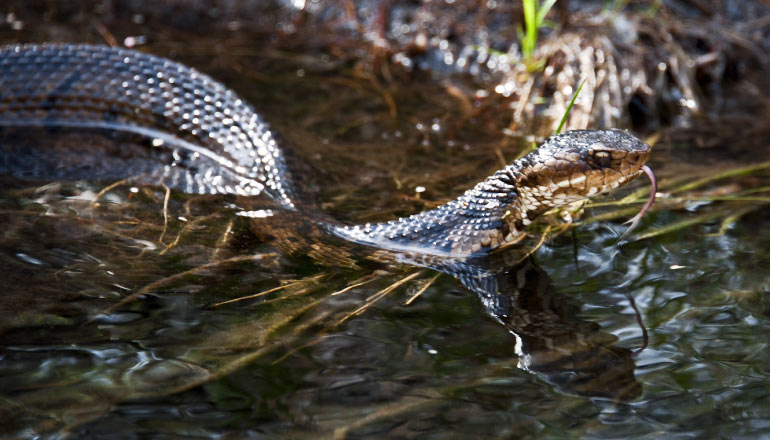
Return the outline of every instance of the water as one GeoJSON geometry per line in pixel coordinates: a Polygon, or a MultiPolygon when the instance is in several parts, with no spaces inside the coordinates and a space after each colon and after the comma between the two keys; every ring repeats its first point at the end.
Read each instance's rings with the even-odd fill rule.
{"type": "MultiPolygon", "coordinates": [[[[360,274],[338,269],[327,270],[267,255],[263,261],[227,265],[177,280],[105,317],[95,313],[144,284],[184,271],[209,251],[227,217],[181,241],[182,249],[162,255],[137,247],[137,240],[118,240],[76,216],[40,216],[12,230],[13,243],[4,243],[4,264],[14,276],[4,282],[2,379],[6,428],[72,430],[78,436],[155,433],[213,436],[227,433],[306,436],[347,432],[354,437],[490,436],[619,438],[629,436],[749,437],[767,433],[767,355],[768,317],[767,294],[768,234],[761,234],[763,216],[748,217],[723,236],[707,237],[697,229],[667,239],[649,240],[619,248],[614,245],[615,236],[604,223],[576,229],[577,256],[570,237],[561,236],[537,252],[536,261],[550,280],[549,310],[583,337],[617,351],[633,367],[630,373],[617,364],[598,378],[583,377],[584,386],[561,387],[568,372],[554,373],[557,358],[574,349],[573,371],[596,359],[577,349],[567,333],[564,346],[543,347],[543,340],[523,333],[526,355],[517,357],[517,338],[506,326],[487,317],[480,301],[452,278],[441,276],[413,305],[403,306],[407,289],[398,290],[362,314],[334,327],[333,322],[359,306],[365,298],[403,275],[399,273],[334,297],[328,297],[360,274]],[[214,303],[265,290],[281,279],[327,276],[287,293],[215,307],[214,303]],[[604,380],[609,389],[626,386],[630,399],[583,395],[604,380]],[[640,311],[650,341],[645,348],[630,297],[640,311]],[[242,366],[213,381],[209,374],[242,362],[242,366]],[[205,384],[174,394],[165,394],[203,379],[205,384]],[[24,229],[44,239],[24,238],[24,229]],[[82,324],[87,316],[97,316],[93,322],[82,324]],[[287,323],[283,318],[304,310],[287,323]]],[[[252,244],[247,252],[255,255],[266,245],[252,244]]],[[[650,222],[671,221],[658,213],[650,222]]]]}
{"type": "MultiPolygon", "coordinates": [[[[104,182],[28,182],[5,178],[0,186],[0,292],[0,423],[3,435],[52,438],[155,437],[440,438],[759,438],[770,435],[770,374],[767,343],[770,332],[770,228],[766,214],[767,166],[676,192],[682,182],[768,160],[762,135],[745,136],[728,150],[702,148],[698,134],[715,128],[711,125],[672,133],[657,146],[652,165],[662,180],[659,206],[636,231],[640,235],[687,220],[694,223],[669,233],[618,246],[624,218],[591,222],[617,207],[594,207],[579,217],[584,223],[544,243],[528,266],[499,276],[501,280],[527,280],[509,317],[492,319],[478,298],[452,277],[410,267],[385,267],[361,261],[358,268],[320,265],[307,258],[286,256],[251,232],[248,218],[236,215],[243,202],[231,197],[171,194],[164,216],[165,190],[121,185],[98,197],[104,182]],[[352,314],[372,296],[409,276],[409,280],[359,314],[352,314]],[[759,191],[731,201],[713,199],[752,190],[759,191]],[[424,293],[408,306],[404,302],[426,285],[424,293]],[[279,291],[226,303],[282,287],[279,291]]],[[[469,117],[441,81],[417,77],[380,88],[353,66],[332,64],[314,49],[292,53],[266,50],[264,42],[234,44],[241,49],[211,61],[221,39],[172,32],[149,47],[205,70],[242,93],[271,122],[308,166],[303,180],[324,210],[341,221],[375,221],[418,212],[455,195],[500,167],[499,153],[510,162],[523,142],[500,139],[506,120],[488,107],[469,117]]],[[[52,39],[50,27],[26,20],[30,38],[52,39]]],[[[640,183],[605,200],[617,200],[644,185],[640,183]]],[[[115,18],[110,29],[117,33],[127,23],[115,18]]],[[[762,113],[746,115],[761,124],[762,113]]],[[[152,33],[152,20],[141,30],[152,33]]]]}

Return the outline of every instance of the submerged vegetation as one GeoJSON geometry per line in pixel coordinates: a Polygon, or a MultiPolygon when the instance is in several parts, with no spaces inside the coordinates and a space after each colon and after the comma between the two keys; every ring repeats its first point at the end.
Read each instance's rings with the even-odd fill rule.
{"type": "MultiPolygon", "coordinates": [[[[138,354],[123,353],[119,363],[90,372],[101,378],[102,385],[79,379],[84,364],[61,365],[54,381],[43,383],[13,375],[19,383],[10,388],[15,396],[3,404],[5,414],[25,415],[30,407],[46,412],[36,429],[61,429],[78,431],[79,425],[101,419],[105,408],[127,401],[166,398],[206,385],[213,400],[234,398],[220,381],[251,365],[268,370],[296,365],[308,350],[319,350],[350,324],[360,329],[354,318],[368,312],[380,316],[397,315],[426,320],[427,307],[438,307],[435,318],[456,324],[479,312],[471,295],[442,304],[454,280],[421,270],[375,271],[326,270],[304,275],[278,268],[282,257],[268,249],[256,249],[241,256],[237,238],[244,233],[220,208],[213,219],[200,209],[195,198],[172,198],[169,208],[164,208],[164,191],[143,192],[148,196],[127,198],[130,192],[116,188],[103,196],[112,203],[103,204],[80,199],[76,187],[68,198],[46,201],[39,199],[24,209],[3,210],[17,220],[5,224],[20,228],[42,208],[50,212],[45,221],[89,242],[113,242],[126,239],[120,259],[92,252],[93,262],[74,260],[60,270],[73,280],[105,263],[107,271],[131,270],[138,278],[126,287],[135,292],[81,302],[80,317],[50,307],[39,297],[22,315],[3,316],[4,332],[9,336],[44,323],[73,329],[59,335],[87,346],[91,338],[76,335],[83,318],[90,317],[84,328],[98,326],[108,332],[129,331],[129,323],[144,316],[175,316],[177,308],[200,308],[204,315],[228,317],[226,326],[216,329],[171,332],[176,345],[162,351],[171,355],[133,368],[138,354]],[[163,257],[137,250],[136,242],[144,248],[165,249],[163,257]],[[79,412],[74,418],[58,411],[64,407],[79,412]],[[464,310],[442,316],[459,302],[464,310]],[[156,213],[138,220],[133,212],[156,213]],[[413,299],[430,291],[429,299],[413,299]],[[132,374],[124,376],[123,370],[131,368],[132,374]],[[91,219],[83,225],[77,218],[91,219]]],[[[756,188],[726,196],[718,195],[720,187],[745,186],[741,179],[761,177],[770,167],[767,163],[732,170],[695,180],[685,174],[664,179],[657,208],[672,214],[691,203],[712,202],[709,206],[672,223],[649,226],[630,241],[650,239],[668,233],[691,231],[694,226],[705,225],[704,234],[724,234],[728,225],[770,203],[770,187],[756,188]],[[696,195],[704,187],[711,187],[716,194],[696,195]]],[[[339,421],[329,426],[338,438],[384,421],[408,419],[414,411],[432,413],[454,404],[451,395],[482,392],[494,377],[506,378],[518,361],[514,356],[492,365],[469,366],[458,379],[437,388],[426,383],[393,401],[368,406],[365,418],[339,421]]],[[[580,209],[592,209],[592,215],[571,214],[583,219],[578,225],[629,217],[646,198],[644,187],[615,202],[591,202],[580,209]]],[[[539,246],[573,226],[553,217],[554,225],[536,236],[532,246],[539,246]]],[[[156,326],[130,330],[134,338],[150,338],[156,326]]],[[[109,278],[92,280],[92,292],[102,291],[110,282],[109,278]]],[[[48,281],[43,277],[27,287],[39,291],[48,281]]],[[[28,302],[32,299],[5,297],[9,300],[28,302]]],[[[22,270],[21,261],[7,269],[22,270]]],[[[29,249],[30,255],[45,256],[39,251],[29,249]]]]}

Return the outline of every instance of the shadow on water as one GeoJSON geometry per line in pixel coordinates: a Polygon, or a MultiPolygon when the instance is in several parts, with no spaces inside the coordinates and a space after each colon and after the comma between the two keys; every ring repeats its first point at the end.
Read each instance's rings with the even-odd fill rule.
{"type": "MultiPolygon", "coordinates": [[[[238,215],[244,210],[275,208],[267,201],[255,207],[231,196],[191,196],[159,188],[113,183],[109,175],[93,176],[96,165],[65,181],[4,177],[0,185],[0,421],[2,434],[31,437],[37,434],[94,438],[143,435],[192,436],[401,437],[590,438],[761,436],[770,434],[768,266],[770,262],[767,102],[759,88],[767,41],[761,4],[724,2],[716,14],[690,2],[666,2],[655,23],[640,17],[649,5],[635,2],[612,23],[622,36],[636,24],[642,54],[651,59],[679,44],[660,72],[656,63],[638,81],[627,122],[657,138],[652,163],[661,180],[657,206],[627,244],[617,245],[620,222],[632,216],[647,195],[641,185],[570,211],[571,233],[555,233],[528,259],[542,232],[566,229],[565,213],[554,214],[533,229],[533,242],[490,258],[432,270],[365,260],[340,253],[328,268],[308,256],[291,256],[266,237],[281,223],[238,215]],[[673,43],[655,37],[672,21],[673,43]],[[703,33],[719,22],[716,40],[703,33]],[[724,27],[725,16],[741,26],[724,27]]],[[[141,48],[198,66],[239,91],[286,137],[287,151],[301,158],[300,182],[330,216],[349,222],[375,221],[416,213],[451,198],[530,147],[528,134],[548,133],[551,103],[504,94],[529,82],[520,72],[468,68],[456,77],[444,61],[447,53],[475,61],[463,47],[487,45],[492,56],[507,49],[515,21],[495,17],[517,17],[518,5],[501,1],[496,14],[461,13],[451,5],[425,6],[413,16],[437,20],[430,29],[447,29],[448,23],[483,23],[493,36],[475,44],[462,26],[421,46],[415,29],[388,33],[391,63],[331,7],[315,13],[267,3],[251,21],[238,18],[253,5],[236,2],[213,12],[204,1],[181,6],[174,1],[156,5],[102,2],[95,11],[76,2],[19,2],[0,8],[3,41],[63,40],[99,42],[137,37],[141,48]],[[515,115],[543,124],[522,127],[515,115]],[[211,36],[201,35],[200,25],[213,24],[211,36]]],[[[46,133],[12,138],[5,132],[2,145],[18,149],[10,158],[21,159],[50,135],[64,154],[44,158],[49,164],[83,166],[72,148],[123,150],[147,141],[81,132],[46,133]]],[[[587,53],[569,33],[578,29],[618,58],[627,41],[603,41],[599,28],[568,3],[555,14],[573,13],[573,27],[549,35],[544,49],[554,69],[580,65],[587,53]]],[[[545,93],[563,90],[557,74],[532,80],[531,89],[545,93]]],[[[610,104],[619,96],[609,80],[594,93],[610,104]]],[[[393,26],[409,23],[408,9],[394,8],[393,26]]],[[[599,78],[619,63],[606,57],[593,74],[599,78]]],[[[613,104],[596,111],[594,123],[613,118],[613,104]]],[[[378,15],[359,13],[365,25],[378,15]]],[[[583,108],[572,123],[593,113],[583,108]]]]}

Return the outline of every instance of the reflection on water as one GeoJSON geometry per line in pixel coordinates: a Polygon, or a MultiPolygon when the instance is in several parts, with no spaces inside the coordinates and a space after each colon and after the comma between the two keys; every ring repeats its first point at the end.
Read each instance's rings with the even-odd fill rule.
{"type": "Polygon", "coordinates": [[[495,276],[496,291],[480,291],[492,315],[501,321],[517,338],[516,353],[519,357],[518,367],[537,375],[554,386],[561,392],[592,397],[602,397],[620,402],[640,397],[642,390],[634,377],[634,363],[631,350],[611,345],[618,339],[614,336],[603,332],[598,324],[580,319],[578,306],[564,304],[558,295],[554,293],[550,279],[544,271],[529,260],[520,266],[502,269],[495,276]]]}

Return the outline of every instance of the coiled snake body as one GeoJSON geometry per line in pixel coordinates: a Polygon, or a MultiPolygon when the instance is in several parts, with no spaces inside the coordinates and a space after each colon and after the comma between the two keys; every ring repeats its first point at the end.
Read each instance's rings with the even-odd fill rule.
{"type": "MultiPolygon", "coordinates": [[[[124,158],[118,152],[116,161],[84,157],[85,167],[94,177],[131,178],[140,183],[169,186],[189,193],[217,193],[250,196],[265,194],[279,203],[282,208],[311,216],[316,215],[299,203],[289,167],[272,130],[250,106],[222,84],[193,69],[167,59],[124,49],[87,45],[13,45],[0,50],[0,126],[63,127],[114,130],[150,137],[153,146],[142,154],[124,158]]],[[[547,210],[620,186],[640,174],[651,148],[629,133],[618,130],[574,131],[554,136],[530,154],[499,171],[454,200],[438,208],[398,220],[370,225],[348,226],[326,219],[317,221],[329,234],[361,244],[391,251],[457,257],[481,254],[523,238],[525,226],[547,210]]],[[[54,156],[26,151],[2,152],[0,172],[25,177],[56,177],[70,174],[54,156]]]]}

